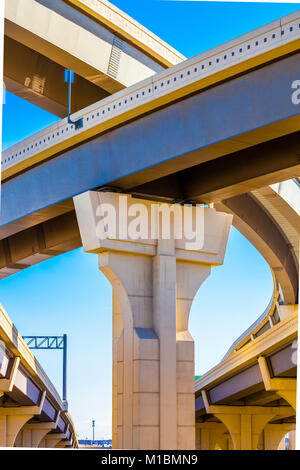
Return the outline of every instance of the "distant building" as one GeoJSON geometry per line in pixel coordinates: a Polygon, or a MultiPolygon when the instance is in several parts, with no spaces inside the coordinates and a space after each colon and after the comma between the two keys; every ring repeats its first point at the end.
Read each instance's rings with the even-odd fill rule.
{"type": "Polygon", "coordinates": [[[102,448],[111,449],[112,447],[112,441],[111,439],[105,440],[96,440],[94,441],[86,439],[81,439],[83,440],[78,440],[78,443],[80,447],[97,448],[102,448]]]}

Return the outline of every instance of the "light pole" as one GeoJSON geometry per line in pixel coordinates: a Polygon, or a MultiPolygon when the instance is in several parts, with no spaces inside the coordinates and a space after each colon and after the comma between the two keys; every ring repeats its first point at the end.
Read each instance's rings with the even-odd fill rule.
{"type": "Polygon", "coordinates": [[[94,443],[95,437],[95,433],[94,435],[95,429],[95,420],[92,420],[92,426],[93,440],[92,442],[94,443]]]}

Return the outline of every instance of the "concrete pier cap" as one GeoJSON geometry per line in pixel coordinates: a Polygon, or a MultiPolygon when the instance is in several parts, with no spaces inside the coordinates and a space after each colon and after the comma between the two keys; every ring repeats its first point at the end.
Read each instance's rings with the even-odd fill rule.
{"type": "Polygon", "coordinates": [[[232,220],[232,216],[207,207],[175,205],[140,199],[125,194],[89,191],[73,198],[84,250],[91,253],[98,253],[99,267],[113,287],[113,448],[134,449],[195,449],[194,351],[194,341],[188,330],[189,313],[194,298],[200,286],[209,275],[212,267],[223,263],[232,220]]]}

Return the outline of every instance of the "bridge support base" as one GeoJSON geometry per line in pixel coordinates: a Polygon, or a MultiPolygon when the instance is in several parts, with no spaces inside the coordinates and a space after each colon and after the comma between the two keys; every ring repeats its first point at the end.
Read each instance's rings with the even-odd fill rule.
{"type": "Polygon", "coordinates": [[[232,440],[228,430],[224,424],[220,422],[209,422],[205,423],[196,423],[196,450],[232,450],[233,448],[232,440]]]}
{"type": "MultiPolygon", "coordinates": [[[[74,201],[84,249],[90,252],[98,253],[100,269],[111,283],[113,290],[113,447],[122,449],[195,449],[194,350],[194,342],[188,330],[188,322],[191,305],[199,287],[210,274],[211,266],[222,264],[232,217],[209,208],[201,209],[203,236],[203,243],[194,249],[187,249],[186,240],[192,240],[191,231],[197,222],[197,209],[192,209],[192,224],[185,240],[178,240],[173,234],[167,239],[159,235],[155,238],[145,237],[137,241],[128,233],[121,237],[119,233],[105,239],[99,239],[97,229],[99,220],[112,207],[112,212],[118,220],[125,217],[125,227],[131,224],[130,214],[145,213],[150,214],[153,203],[120,194],[89,192],[76,197],[74,201]]],[[[153,228],[151,218],[149,232],[153,228]]]]}
{"type": "Polygon", "coordinates": [[[52,430],[56,428],[56,423],[40,422],[42,423],[29,423],[24,425],[17,436],[15,443],[15,447],[25,447],[38,448],[41,442],[45,437],[52,430]]]}
{"type": "MultiPolygon", "coordinates": [[[[212,415],[225,425],[230,434],[232,441],[234,450],[258,450],[258,448],[265,448],[265,443],[261,435],[266,427],[267,432],[266,437],[270,439],[274,438],[278,445],[283,436],[287,433],[290,428],[284,434],[280,434],[280,439],[277,443],[278,433],[285,430],[285,424],[281,429],[278,424],[276,428],[268,423],[272,421],[294,416],[295,413],[293,408],[289,406],[266,407],[262,406],[239,406],[217,405],[210,405],[205,390],[203,390],[202,395],[207,414],[212,415]],[[275,438],[275,430],[277,434],[275,438]]],[[[206,426],[210,423],[203,423],[204,430],[208,430],[206,426]]]]}
{"type": "Polygon", "coordinates": [[[66,434],[62,433],[49,433],[51,434],[47,434],[41,441],[39,445],[39,448],[53,448],[57,446],[63,439],[66,439],[66,434]]]}
{"type": "Polygon", "coordinates": [[[285,400],[290,404],[296,412],[296,396],[297,378],[281,378],[277,377],[272,379],[269,368],[268,363],[265,357],[261,356],[258,359],[259,366],[262,376],[264,382],[265,390],[269,392],[270,391],[276,392],[276,394],[285,400]]]}
{"type": "Polygon", "coordinates": [[[15,414],[4,414],[5,410],[6,409],[2,408],[0,416],[0,447],[13,447],[15,443],[16,438],[19,432],[26,422],[31,419],[34,415],[27,415],[23,414],[19,415],[17,413],[17,409],[15,409],[15,414]]]}
{"type": "MultiPolygon", "coordinates": [[[[268,450],[285,450],[285,436],[288,434],[292,435],[295,430],[295,423],[283,423],[281,424],[267,424],[262,433],[261,438],[259,442],[259,449],[268,450]]],[[[294,449],[293,448],[293,439],[290,439],[290,450],[294,449]]]]}

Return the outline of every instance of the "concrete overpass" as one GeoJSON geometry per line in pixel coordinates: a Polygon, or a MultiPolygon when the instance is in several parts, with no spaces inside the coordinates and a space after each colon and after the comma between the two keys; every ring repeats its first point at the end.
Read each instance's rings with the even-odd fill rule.
{"type": "MultiPolygon", "coordinates": [[[[0,261],[2,278],[31,265],[84,244],[84,250],[99,253],[99,267],[111,281],[114,291],[114,399],[113,437],[115,446],[130,448],[190,448],[194,431],[193,404],[193,341],[188,331],[188,313],[197,286],[186,286],[182,272],[183,265],[187,268],[186,279],[193,279],[193,253],[184,254],[178,246],[168,246],[175,261],[168,271],[173,281],[170,291],[170,304],[159,295],[163,286],[162,272],[157,267],[163,265],[166,254],[159,241],[147,243],[147,258],[136,245],[127,252],[120,241],[105,248],[86,231],[86,226],[95,227],[95,204],[106,197],[104,191],[121,192],[152,200],[215,204],[216,208],[234,215],[233,222],[261,252],[269,263],[280,285],[281,301],[288,305],[297,304],[299,255],[298,250],[299,225],[296,207],[290,204],[288,194],[280,189],[284,186],[297,196],[299,188],[291,178],[299,177],[299,106],[292,101],[293,83],[298,77],[300,30],[300,13],[295,13],[219,47],[160,72],[73,114],[73,119],[83,117],[84,129],[76,130],[64,120],[4,152],[2,163],[2,197],[0,261]],[[143,360],[153,361],[152,382],[138,383],[133,391],[134,362],[139,361],[139,377],[148,377],[143,360]],[[124,278],[124,259],[140,273],[146,285],[136,286],[133,279],[124,278]],[[142,410],[144,388],[151,394],[153,414],[144,416],[142,410]],[[175,335],[166,336],[158,314],[165,309],[169,312],[169,330],[175,335]],[[183,297],[175,308],[176,292],[185,293],[190,306],[184,306],[183,297]],[[133,393],[139,393],[139,405],[133,401],[133,393]],[[166,394],[173,383],[172,399],[166,394]],[[118,408],[122,417],[121,422],[116,418],[118,408]],[[153,279],[147,278],[152,270],[156,273],[153,279]],[[75,214],[72,197],[77,201],[75,214]],[[135,300],[139,296],[144,308],[135,300]],[[175,380],[177,366],[181,372],[175,380]],[[158,343],[163,351],[157,353],[158,343]],[[161,381],[158,387],[157,370],[161,381]],[[152,309],[148,299],[153,298],[152,309]],[[133,341],[137,349],[131,350],[133,341]],[[117,378],[119,368],[122,378],[117,378]]],[[[222,263],[227,240],[230,217],[211,208],[206,210],[209,233],[217,232],[221,239],[215,240],[215,253],[200,251],[197,255],[198,270],[197,289],[214,265],[222,263]]]]}
{"type": "Polygon", "coordinates": [[[279,292],[277,291],[265,312],[252,326],[237,339],[220,363],[197,380],[195,385],[196,401],[196,448],[204,450],[230,449],[251,450],[277,450],[284,436],[289,432],[295,431],[296,415],[297,348],[296,340],[298,331],[298,306],[285,306],[278,303],[279,292]]]}
{"type": "MultiPolygon", "coordinates": [[[[74,119],[84,116],[84,129],[76,131],[64,120],[4,152],[2,166],[2,191],[1,238],[7,240],[2,243],[1,272],[4,276],[48,257],[81,245],[71,197],[85,190],[107,187],[137,194],[180,201],[220,202],[236,215],[234,223],[241,227],[241,217],[252,229],[251,241],[260,249],[278,274],[286,301],[294,303],[297,295],[298,266],[289,245],[282,241],[282,230],[274,225],[274,219],[255,194],[244,194],[299,175],[298,141],[299,123],[299,105],[292,104],[292,84],[298,74],[299,20],[296,13],[185,62],[103,100],[75,114],[74,119]],[[270,219],[269,223],[260,224],[259,237],[255,228],[257,218],[252,216],[252,222],[247,220],[255,211],[260,220],[270,219]],[[228,121],[228,109],[233,110],[228,121]]],[[[250,238],[248,229],[242,231],[250,238]]]]}
{"type": "Polygon", "coordinates": [[[66,403],[62,401],[57,391],[47,376],[4,310],[0,306],[0,447],[35,447],[48,448],[58,447],[65,448],[78,447],[76,432],[71,417],[68,412],[66,403]]]}
{"type": "Polygon", "coordinates": [[[67,88],[64,82],[64,68],[73,69],[77,75],[73,88],[72,111],[77,111],[107,96],[133,84],[183,60],[183,56],[141,25],[107,1],[74,0],[27,0],[25,9],[23,0],[7,0],[6,4],[5,17],[5,34],[4,77],[7,90],[37,105],[58,116],[63,117],[67,116],[67,88]]]}

